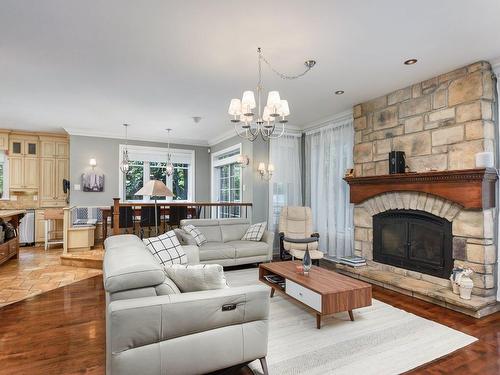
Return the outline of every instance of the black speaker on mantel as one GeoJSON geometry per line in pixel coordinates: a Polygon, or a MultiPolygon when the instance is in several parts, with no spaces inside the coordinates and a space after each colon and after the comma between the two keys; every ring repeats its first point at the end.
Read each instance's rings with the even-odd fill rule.
{"type": "Polygon", "coordinates": [[[405,153],[406,152],[400,151],[391,151],[389,154],[389,174],[392,174],[405,173],[406,168],[405,153]]]}

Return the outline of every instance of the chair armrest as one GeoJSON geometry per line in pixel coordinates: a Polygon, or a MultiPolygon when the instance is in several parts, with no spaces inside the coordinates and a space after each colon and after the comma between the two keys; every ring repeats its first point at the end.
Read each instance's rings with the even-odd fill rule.
{"type": "Polygon", "coordinates": [[[270,288],[264,285],[248,286],[179,294],[114,301],[109,304],[107,312],[110,329],[111,350],[114,353],[179,337],[193,334],[227,326],[268,319],[269,311],[270,288]],[[222,307],[227,305],[235,305],[235,309],[222,312],[222,307]]]}
{"type": "Polygon", "coordinates": [[[273,256],[274,236],[274,232],[268,231],[266,230],[263,235],[261,241],[266,242],[268,246],[268,254],[269,260],[271,260],[273,256]]]}
{"type": "Polygon", "coordinates": [[[181,228],[175,228],[174,231],[181,245],[192,245],[197,246],[196,242],[193,236],[192,236],[181,228]]]}
{"type": "Polygon", "coordinates": [[[299,239],[295,238],[283,237],[283,240],[290,243],[308,243],[317,242],[319,238],[315,237],[303,238],[299,239]]]}
{"type": "Polygon", "coordinates": [[[311,234],[311,238],[312,237],[320,238],[320,234],[317,232],[315,232],[311,234]]]}

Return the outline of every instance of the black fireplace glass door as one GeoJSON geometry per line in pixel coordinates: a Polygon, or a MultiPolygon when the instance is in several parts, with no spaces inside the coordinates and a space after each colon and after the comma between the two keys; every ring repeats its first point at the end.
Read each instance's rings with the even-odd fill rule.
{"type": "Polygon", "coordinates": [[[399,221],[391,220],[381,227],[382,253],[387,256],[404,257],[406,252],[406,246],[407,228],[406,223],[399,221]]]}
{"type": "Polygon", "coordinates": [[[421,262],[443,266],[444,256],[443,252],[444,248],[444,236],[443,232],[432,225],[428,225],[424,223],[413,222],[409,224],[410,252],[409,259],[421,262]]]}

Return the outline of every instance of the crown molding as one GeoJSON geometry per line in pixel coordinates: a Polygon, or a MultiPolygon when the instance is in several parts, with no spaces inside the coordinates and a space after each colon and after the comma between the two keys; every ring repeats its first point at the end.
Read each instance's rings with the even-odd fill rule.
{"type": "MultiPolygon", "coordinates": [[[[90,131],[81,129],[73,128],[64,128],[66,132],[70,135],[77,136],[81,136],[103,138],[121,139],[125,140],[125,137],[121,134],[112,133],[106,132],[102,132],[90,131]]],[[[208,147],[209,143],[205,140],[190,139],[182,138],[173,138],[173,137],[169,139],[170,143],[175,144],[185,145],[192,146],[199,146],[208,147]]],[[[166,139],[156,139],[148,137],[139,137],[135,136],[133,137],[128,137],[128,140],[142,141],[147,142],[166,143],[169,141],[166,139]]]]}
{"type": "Polygon", "coordinates": [[[346,111],[326,117],[316,121],[311,122],[306,124],[302,127],[302,131],[305,132],[318,129],[322,127],[330,125],[333,122],[349,120],[353,118],[353,113],[352,109],[346,111]]]}

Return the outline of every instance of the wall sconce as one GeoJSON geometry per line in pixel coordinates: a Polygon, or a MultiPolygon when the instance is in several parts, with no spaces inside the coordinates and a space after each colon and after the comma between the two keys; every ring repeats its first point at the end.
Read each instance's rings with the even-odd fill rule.
{"type": "Polygon", "coordinates": [[[237,161],[238,165],[242,168],[244,168],[249,165],[249,157],[246,155],[242,155],[241,153],[238,157],[237,161]]]}
{"type": "Polygon", "coordinates": [[[272,164],[268,164],[267,169],[266,171],[266,168],[265,163],[261,162],[258,166],[258,171],[260,174],[261,175],[261,179],[270,180],[274,171],[274,165],[272,164]]]}
{"type": "Polygon", "coordinates": [[[96,167],[97,163],[96,159],[95,158],[91,158],[89,161],[89,164],[92,168],[93,169],[96,167]]]}

